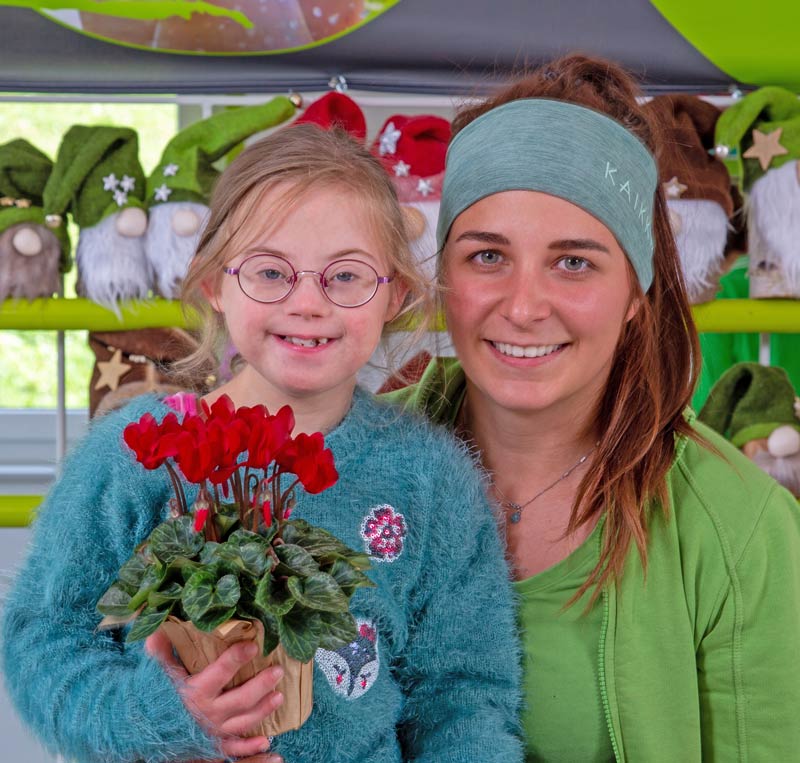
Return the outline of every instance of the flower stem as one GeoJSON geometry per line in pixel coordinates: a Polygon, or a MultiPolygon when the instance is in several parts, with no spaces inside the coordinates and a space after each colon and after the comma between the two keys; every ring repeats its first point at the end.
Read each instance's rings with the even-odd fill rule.
{"type": "Polygon", "coordinates": [[[185,515],[188,511],[185,495],[179,478],[173,466],[169,462],[167,459],[164,462],[171,480],[173,488],[178,504],[180,515],[185,515]]]}

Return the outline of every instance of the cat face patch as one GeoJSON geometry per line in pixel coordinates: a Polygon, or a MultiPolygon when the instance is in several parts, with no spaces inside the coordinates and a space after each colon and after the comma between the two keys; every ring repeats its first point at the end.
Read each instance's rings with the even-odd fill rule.
{"type": "Polygon", "coordinates": [[[354,700],[364,695],[371,687],[377,678],[379,670],[379,660],[377,638],[377,631],[372,621],[356,618],[358,635],[354,641],[334,651],[320,648],[315,655],[315,661],[325,676],[334,692],[346,700],[354,700]]]}
{"type": "Polygon", "coordinates": [[[407,531],[404,517],[388,504],[384,504],[372,509],[362,522],[360,532],[365,544],[366,550],[375,561],[392,562],[396,560],[402,552],[407,531]]]}

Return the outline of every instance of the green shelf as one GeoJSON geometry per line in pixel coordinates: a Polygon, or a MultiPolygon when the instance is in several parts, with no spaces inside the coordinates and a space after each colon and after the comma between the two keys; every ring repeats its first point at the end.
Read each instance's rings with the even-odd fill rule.
{"type": "MultiPolygon", "coordinates": [[[[88,300],[79,298],[56,298],[30,301],[8,300],[0,303],[0,330],[77,330],[110,331],[172,326],[185,328],[190,325],[196,325],[197,321],[187,321],[179,302],[161,299],[122,304],[119,318],[114,312],[88,300]]],[[[692,308],[699,331],[726,333],[800,333],[800,300],[719,300],[692,308]]],[[[413,324],[412,320],[397,328],[409,328],[413,324]]],[[[436,328],[441,328],[441,319],[436,328]]]]}

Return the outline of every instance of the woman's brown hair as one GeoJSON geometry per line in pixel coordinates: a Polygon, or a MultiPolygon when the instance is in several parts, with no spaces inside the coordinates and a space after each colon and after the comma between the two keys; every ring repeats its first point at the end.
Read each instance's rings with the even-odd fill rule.
{"type": "MultiPolygon", "coordinates": [[[[699,342],[687,297],[663,192],[659,185],[655,198],[653,220],[654,243],[654,279],[644,295],[629,263],[634,298],[641,305],[620,336],[606,388],[599,403],[596,420],[601,435],[594,459],[579,487],[566,533],[570,533],[599,516],[606,516],[600,560],[572,601],[594,585],[594,599],[606,582],[620,578],[632,540],[647,567],[647,516],[660,509],[666,517],[669,510],[666,476],[675,455],[675,434],[700,439],[683,416],[692,396],[700,366],[699,342]]],[[[479,116],[503,104],[523,98],[549,98],[589,107],[616,120],[641,140],[657,158],[660,144],[657,125],[652,124],[640,103],[641,94],[633,78],[615,63],[573,54],[543,66],[517,80],[487,100],[461,109],[453,122],[453,135],[479,116]]]]}
{"type": "Polygon", "coordinates": [[[313,124],[300,124],[280,129],[247,147],[223,172],[213,190],[208,218],[182,289],[182,303],[202,317],[201,345],[196,353],[176,365],[176,374],[187,376],[196,368],[218,357],[227,336],[223,316],[213,310],[203,288],[219,288],[225,263],[237,254],[250,248],[261,237],[280,224],[289,211],[302,203],[309,193],[333,188],[351,195],[363,204],[375,234],[398,280],[409,289],[402,311],[393,321],[398,322],[412,310],[421,316],[421,325],[427,325],[433,310],[429,284],[417,266],[409,246],[405,219],[390,178],[376,158],[343,131],[322,129],[313,124]],[[279,184],[285,189],[277,202],[266,204],[263,198],[279,184]]]}

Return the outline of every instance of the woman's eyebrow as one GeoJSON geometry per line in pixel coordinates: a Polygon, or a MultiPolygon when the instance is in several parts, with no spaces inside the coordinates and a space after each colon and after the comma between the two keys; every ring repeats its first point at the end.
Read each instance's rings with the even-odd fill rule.
{"type": "Polygon", "coordinates": [[[483,243],[506,246],[510,245],[510,241],[504,236],[498,233],[484,231],[468,230],[457,237],[456,242],[467,240],[477,241],[483,243]]]}
{"type": "Polygon", "coordinates": [[[610,254],[610,250],[604,245],[593,239],[565,239],[551,242],[548,246],[549,249],[558,251],[575,250],[596,250],[610,254]]]}

